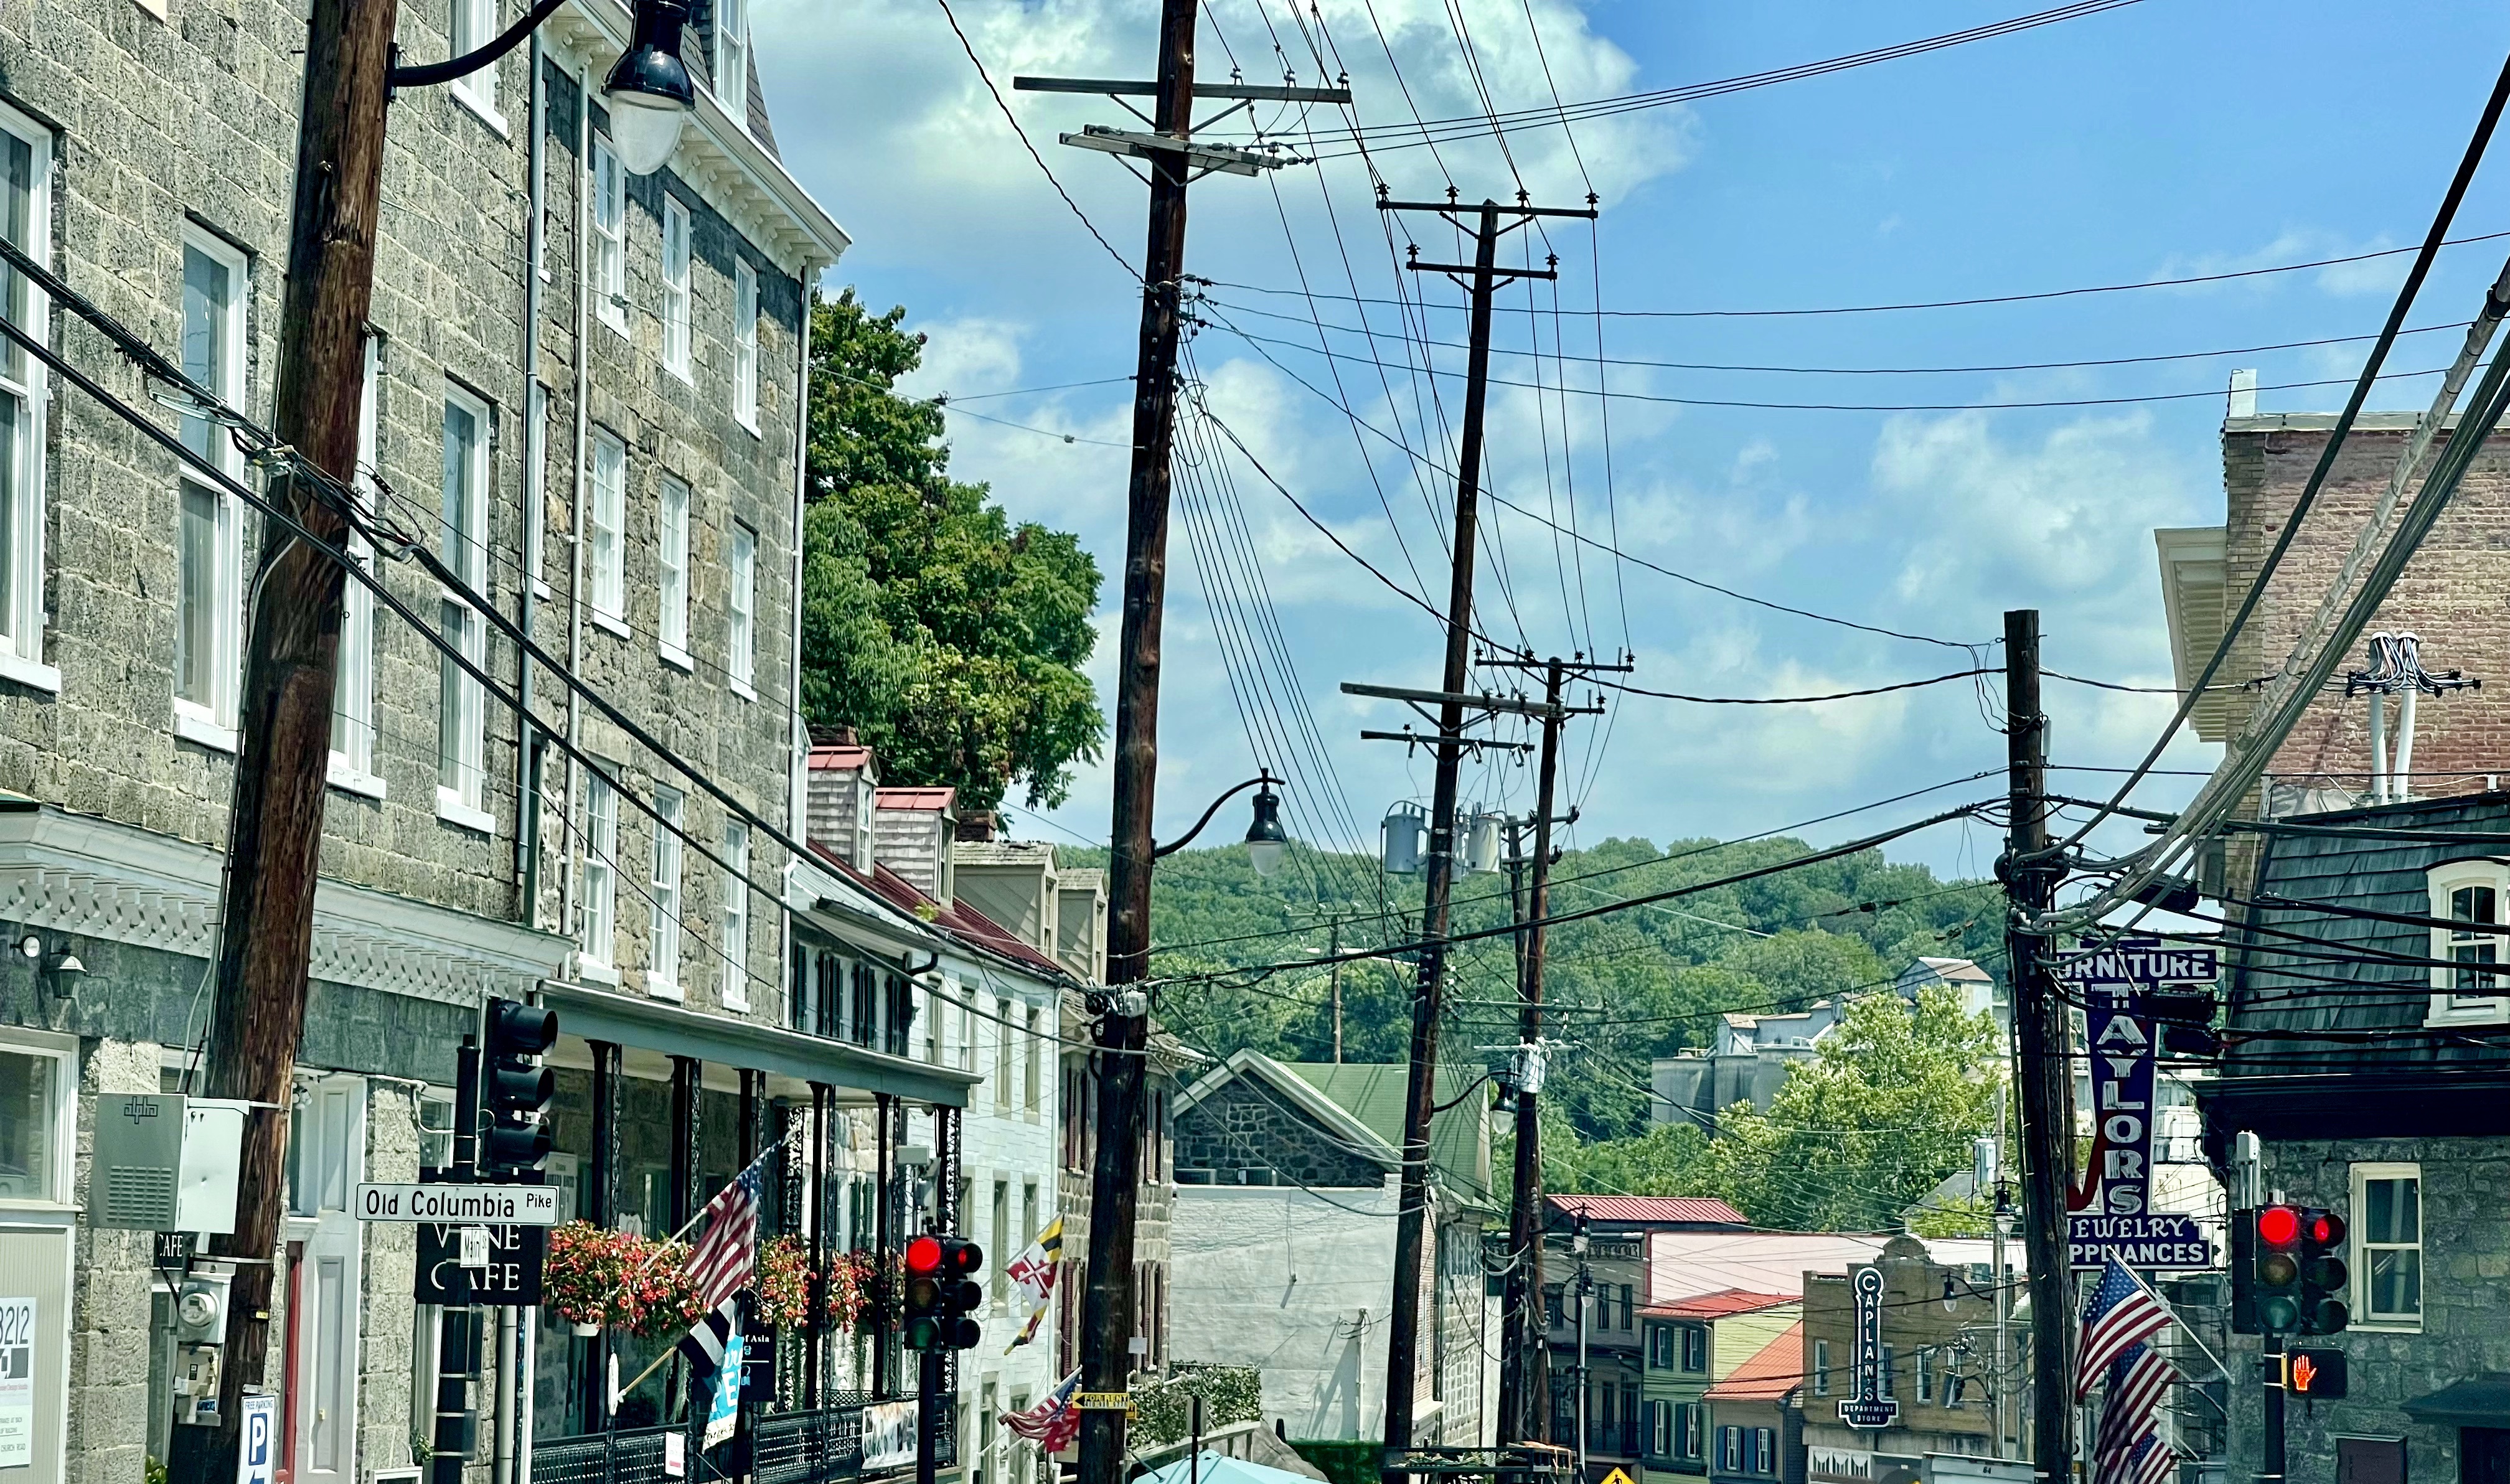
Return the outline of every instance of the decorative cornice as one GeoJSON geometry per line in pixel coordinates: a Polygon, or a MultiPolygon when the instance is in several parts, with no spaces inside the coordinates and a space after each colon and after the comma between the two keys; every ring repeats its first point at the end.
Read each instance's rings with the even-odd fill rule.
{"type": "MultiPolygon", "coordinates": [[[[700,88],[693,116],[666,167],[695,188],[780,268],[809,286],[818,271],[834,265],[852,240],[833,218],[742,126],[731,120],[707,89],[700,88]]],[[[551,54],[567,69],[599,80],[627,48],[632,18],[620,0],[579,0],[556,11],[542,32],[551,54]]]]}
{"type": "MultiPolygon", "coordinates": [[[[0,812],[0,919],[73,935],[207,959],[214,949],[223,869],[223,856],[206,846],[45,805],[0,812]]],[[[326,878],[317,888],[310,974],[317,979],[449,1004],[472,1005],[487,994],[518,992],[563,968],[571,943],[557,935],[326,878]]]]}

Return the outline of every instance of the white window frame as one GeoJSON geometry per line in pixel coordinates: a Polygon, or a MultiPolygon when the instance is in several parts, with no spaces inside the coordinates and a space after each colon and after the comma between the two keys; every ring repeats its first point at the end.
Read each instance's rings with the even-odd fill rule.
{"type": "MultiPolygon", "coordinates": [[[[449,56],[461,57],[486,44],[499,33],[500,0],[449,0],[449,56]]],[[[511,135],[510,128],[497,103],[499,65],[492,63],[453,80],[449,92],[500,135],[511,135]]]]}
{"type": "Polygon", "coordinates": [[[756,533],[745,525],[735,522],[727,563],[729,574],[727,643],[727,668],[731,689],[744,700],[756,700],[753,682],[755,664],[755,596],[758,540],[756,533]]]}
{"type": "Polygon", "coordinates": [[[580,974],[588,980],[615,984],[618,810],[618,791],[597,772],[587,769],[580,910],[582,937],[579,945],[580,974]]]}
{"type": "Polygon", "coordinates": [[[2435,963],[2430,970],[2431,994],[2425,1025],[2470,1025],[2510,1023],[2510,862],[2492,858],[2454,860],[2434,867],[2427,873],[2429,915],[2435,919],[2455,920],[2451,897],[2460,890],[2482,888],[2493,894],[2493,925],[2503,931],[2491,933],[2469,933],[2437,927],[2430,930],[2430,958],[2454,962],[2462,951],[2489,949],[2498,970],[2477,977],[2477,985],[2495,992],[2468,994],[2458,986],[2459,971],[2435,963]]]}
{"type": "Polygon", "coordinates": [[[734,414],[742,427],[753,435],[759,434],[759,288],[756,271],[744,260],[735,265],[734,303],[734,414]]]}
{"type": "Polygon", "coordinates": [[[662,358],[665,368],[685,381],[693,380],[693,336],[692,224],[688,209],[666,191],[662,223],[662,358]]]}
{"type": "Polygon", "coordinates": [[[590,539],[588,562],[589,611],[592,622],[625,639],[629,634],[625,619],[625,524],[627,471],[627,449],[624,441],[605,430],[595,430],[592,446],[590,492],[588,513],[590,539]]]}
{"type": "Polygon", "coordinates": [[[1832,1391],[1830,1357],[1830,1342],[1825,1339],[1816,1339],[1811,1342],[1812,1359],[1810,1382],[1810,1392],[1816,1396],[1828,1396],[1832,1391]]]}
{"type": "MultiPolygon", "coordinates": [[[[186,466],[177,474],[176,547],[176,621],[179,639],[184,594],[180,579],[181,486],[191,484],[213,503],[211,588],[208,594],[210,654],[208,663],[209,693],[207,700],[181,697],[179,666],[174,676],[174,729],[178,737],[231,754],[238,748],[236,710],[240,689],[243,578],[242,521],[237,500],[227,492],[193,476],[186,466]]],[[[207,391],[231,407],[244,401],[251,287],[247,260],[242,252],[209,232],[187,224],[181,246],[221,267],[229,276],[230,299],[215,329],[224,339],[214,349],[207,391]]],[[[241,451],[214,425],[208,444],[209,461],[231,479],[241,482],[245,472],[241,451]]]]}
{"type": "Polygon", "coordinates": [[[657,629],[659,654],[666,662],[686,671],[693,668],[688,644],[690,598],[690,534],[691,493],[687,483],[667,474],[662,476],[657,521],[659,621],[657,629]]]}
{"type": "Polygon", "coordinates": [[[746,82],[749,40],[745,0],[714,0],[712,34],[713,48],[708,60],[712,92],[725,114],[736,124],[746,129],[746,82]]]}
{"type": "Polygon", "coordinates": [[[679,960],[682,937],[684,855],[683,842],[673,827],[685,825],[685,796],[675,789],[658,784],[653,792],[655,813],[649,907],[649,949],[645,987],[650,996],[675,1001],[683,1000],[686,993],[680,982],[679,960]]]}
{"type": "Polygon", "coordinates": [[[607,135],[596,133],[592,135],[588,169],[589,217],[590,233],[590,285],[596,317],[624,337],[629,335],[626,299],[626,173],[607,135]]]}
{"type": "MultiPolygon", "coordinates": [[[[57,667],[45,663],[45,489],[49,378],[40,361],[14,346],[0,356],[0,395],[17,400],[24,409],[24,421],[14,450],[16,468],[1,472],[0,499],[10,500],[9,525],[19,536],[0,556],[7,564],[7,599],[0,613],[0,678],[57,694],[61,684],[57,667]]],[[[13,109],[0,104],[0,132],[25,146],[29,155],[24,231],[15,244],[39,265],[50,269],[52,237],[50,197],[53,152],[52,133],[13,109]]],[[[14,321],[49,347],[49,298],[33,283],[12,275],[24,305],[14,321]]]]}
{"type": "Polygon", "coordinates": [[[1915,1351],[1914,1360],[1916,1385],[1915,1397],[1918,1402],[1921,1403],[1931,1400],[1933,1372],[1932,1359],[1932,1348],[1921,1346],[1915,1351]]]}
{"type": "Polygon", "coordinates": [[[2419,1163],[2364,1161],[2349,1165],[2350,1236],[2353,1240],[2350,1329],[2410,1333],[2421,1333],[2429,1308],[2430,1269],[2422,1257],[2427,1251],[2425,1207],[2419,1163]],[[2366,1187],[2375,1182],[2408,1180],[2415,1182],[2416,1200],[2415,1241],[2411,1243],[2372,1243],[2366,1187]],[[2417,1312],[2413,1314],[2376,1314],[2371,1307],[2373,1251],[2413,1250],[2417,1253],[2417,1312]]]}
{"type": "Polygon", "coordinates": [[[728,868],[723,872],[719,946],[723,965],[720,1002],[724,1010],[748,1011],[749,887],[746,879],[750,860],[750,830],[744,820],[727,819],[723,840],[723,856],[728,868]]]}
{"type": "MultiPolygon", "coordinates": [[[[327,780],[330,786],[378,800],[386,797],[386,785],[374,767],[374,600],[372,592],[353,575],[344,582],[342,626],[336,656],[333,730],[335,743],[328,753],[327,780]]],[[[363,382],[359,412],[357,454],[351,484],[353,498],[361,512],[372,514],[379,473],[378,412],[382,337],[369,332],[363,340],[363,382]]],[[[363,537],[353,531],[347,539],[347,555],[359,570],[371,574],[374,569],[373,552],[363,537]]]]}
{"type": "Polygon", "coordinates": [[[33,1198],[0,1198],[0,1211],[64,1210],[72,1205],[77,1127],[78,1067],[76,1038],[10,1026],[0,1033],[0,1050],[52,1062],[49,1088],[53,1113],[48,1167],[50,1192],[33,1198]]]}
{"type": "Polygon", "coordinates": [[[1723,1470],[1730,1473],[1741,1471],[1742,1427],[1727,1424],[1719,1428],[1719,1464],[1723,1470]]]}
{"type": "MultiPolygon", "coordinates": [[[[439,699],[451,692],[455,712],[439,719],[439,773],[437,793],[437,815],[450,824],[486,834],[495,833],[495,817],[485,806],[485,692],[479,681],[459,669],[450,656],[440,656],[439,699]],[[441,778],[449,765],[457,781],[448,787],[441,778]]],[[[487,512],[492,502],[490,446],[493,426],[488,402],[447,379],[442,406],[448,415],[457,410],[471,418],[475,435],[464,454],[470,490],[459,527],[445,520],[439,501],[438,555],[472,591],[488,598],[487,512]]],[[[460,628],[452,637],[465,657],[484,668],[487,654],[486,622],[467,598],[438,585],[439,611],[447,626],[460,628]]]]}

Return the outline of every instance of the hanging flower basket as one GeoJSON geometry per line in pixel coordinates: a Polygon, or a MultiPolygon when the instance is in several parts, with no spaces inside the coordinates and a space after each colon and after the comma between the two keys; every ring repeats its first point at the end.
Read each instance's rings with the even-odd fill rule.
{"type": "Polygon", "coordinates": [[[630,1281],[629,1291],[636,1310],[628,1326],[640,1337],[675,1336],[697,1322],[705,1313],[703,1295],[687,1265],[691,1250],[688,1244],[675,1241],[649,1241],[646,1265],[630,1281]]]}
{"type": "Polygon", "coordinates": [[[868,1250],[857,1249],[829,1256],[824,1290],[824,1321],[832,1330],[851,1331],[869,1323],[875,1315],[877,1280],[880,1272],[878,1255],[868,1250]]]}
{"type": "Polygon", "coordinates": [[[778,1328],[797,1327],[809,1319],[811,1289],[809,1249],[791,1237],[776,1237],[761,1243],[754,1285],[755,1313],[759,1319],[778,1328]]]}
{"type": "Polygon", "coordinates": [[[630,1234],[607,1230],[587,1221],[572,1221],[554,1228],[548,1237],[543,1278],[545,1304],[572,1324],[580,1335],[610,1325],[627,1325],[634,1312],[628,1295],[631,1280],[651,1244],[630,1234]]]}

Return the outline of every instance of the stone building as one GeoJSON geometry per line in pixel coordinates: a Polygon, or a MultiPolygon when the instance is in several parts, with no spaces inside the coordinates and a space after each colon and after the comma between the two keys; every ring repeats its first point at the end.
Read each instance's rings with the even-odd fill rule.
{"type": "MultiPolygon", "coordinates": [[[[2252,901],[2248,941],[2226,965],[2226,1025],[2262,1039],[2234,1041],[2216,1079],[2199,1086],[2208,1155],[2227,1169],[2238,1133],[2256,1133],[2262,1146],[2261,1194],[2336,1211],[2347,1222],[2348,1329],[2304,1343],[2341,1349],[2351,1360],[2348,1396],[2287,1408],[2288,1476],[2297,1483],[2496,1479],[2510,1463],[2510,1360],[2499,1316],[2510,1301],[2510,1230],[2502,1222],[2502,1193],[2510,1162],[2510,1055],[2498,1038],[2510,1021],[2510,994],[2489,966],[2510,960],[2510,870],[2494,842],[2510,825],[2510,794],[2485,792],[2300,817],[2263,836],[2252,901]]],[[[2253,1385],[2228,1387],[2229,1473],[2235,1477],[2261,1468],[2261,1394],[2253,1385]]],[[[2238,1334],[2224,1358],[2234,1376],[2253,1375],[2260,1340],[2238,1334]]]]}
{"type": "MultiPolygon", "coordinates": [[[[1401,1101],[1407,1075],[1402,1066],[1281,1062],[1242,1049],[1187,1087],[1175,1105],[1176,1181],[1172,1245],[1177,1359],[1259,1367],[1265,1418],[1301,1441],[1382,1438],[1388,1340],[1388,1313],[1401,1181],[1401,1101]]],[[[1415,1338],[1415,1436],[1424,1443],[1480,1446],[1495,1403],[1496,1307],[1486,1292],[1481,1264],[1482,1227],[1491,1216],[1487,1115],[1461,1073],[1440,1086],[1439,1099],[1454,1104],[1433,1121],[1428,1232],[1420,1332],[1415,1338]]]]}
{"type": "MultiPolygon", "coordinates": [[[[780,164],[736,5],[702,7],[683,49],[701,89],[695,114],[664,170],[625,173],[593,86],[629,35],[621,0],[573,0],[488,71],[394,99],[386,152],[360,483],[378,519],[435,545],[470,590],[446,594],[413,567],[362,552],[392,592],[430,618],[434,639],[359,595],[346,613],[306,1030],[299,1055],[287,1226],[278,1265],[269,1386],[280,1394],[282,1462],[295,1480],[358,1484],[406,1468],[430,1405],[433,1314],[413,1301],[416,1232],[349,1218],[346,1191],[443,1163],[455,1048],[489,994],[538,998],[561,1014],[554,1180],[586,1217],[661,1232],[678,1227],[749,1154],[784,1143],[778,1203],[797,1231],[834,1246],[852,1143],[878,1108],[901,1110],[859,1153],[902,1163],[906,1108],[958,1108],[998,1069],[943,1065],[917,1008],[1015,969],[1049,1024],[1060,981],[982,932],[933,925],[832,869],[827,892],[797,900],[769,827],[804,833],[794,592],[810,287],[848,240],[780,164]],[[847,948],[878,997],[868,1039],[789,977],[814,931],[847,948]],[[520,657],[477,605],[516,624],[660,744],[655,749],[520,657]],[[446,663],[438,638],[530,694],[531,726],[446,663]]],[[[251,509],[143,440],[106,408],[14,355],[0,359],[0,918],[37,956],[0,985],[0,1255],[37,1302],[37,1476],[131,1480],[170,1440],[169,1278],[152,1270],[150,1236],[99,1224],[87,1159],[96,1095],[197,1086],[232,775],[248,583],[263,545],[251,509]]],[[[0,9],[0,230],[247,418],[269,422],[296,141],[304,14],[283,0],[61,0],[0,9]]],[[[533,1457],[515,1374],[531,1371],[544,1460],[599,1415],[590,1341],[502,1323],[491,1338],[475,1478],[533,1457]]],[[[208,421],[160,407],[94,332],[14,282],[0,307],[233,477],[255,477],[208,421]]],[[[400,14],[400,54],[434,59],[485,41],[516,7],[464,0],[400,14]]],[[[796,1416],[779,1378],[752,1422],[796,1416]]],[[[833,1400],[840,1357],[823,1353],[815,1384],[833,1400]]]]}
{"type": "Polygon", "coordinates": [[[1884,1278],[1881,1312],[1882,1394],[1899,1405],[1893,1425],[1880,1429],[1849,1427],[1839,1419],[1839,1401],[1853,1393],[1855,1317],[1851,1271],[1804,1273],[1802,1414],[1808,1478],[1822,1484],[1949,1484],[1953,1481],[2026,1484],[2034,1476],[2014,1441],[2029,1437],[2027,1324],[2010,1322],[2004,1368],[1996,1366],[1997,1313],[1992,1270],[1985,1264],[1937,1262],[1924,1241],[1903,1235],[1889,1239],[1873,1262],[1884,1278]],[[1997,1391],[2019,1397],[2004,1408],[2006,1438],[1998,1440],[1997,1391]]]}

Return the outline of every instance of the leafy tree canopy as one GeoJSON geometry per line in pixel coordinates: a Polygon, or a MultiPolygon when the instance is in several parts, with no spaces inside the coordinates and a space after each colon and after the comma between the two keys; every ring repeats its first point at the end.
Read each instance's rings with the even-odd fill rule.
{"type": "Polygon", "coordinates": [[[1072,764],[1097,757],[1106,723],[1084,668],[1092,649],[1100,572],[1075,536],[1034,523],[1012,524],[985,486],[950,479],[940,408],[894,394],[895,380],[918,366],[925,336],[902,329],[903,308],[873,316],[850,287],[834,299],[814,296],[802,609],[805,716],[815,726],[854,726],[878,752],[885,781],[957,787],[963,809],[991,810],[1016,782],[1033,805],[1060,803],[1070,790],[1072,764]]]}

